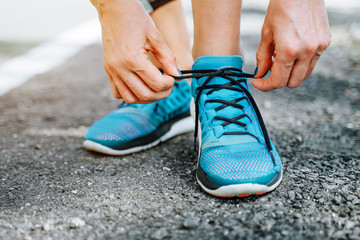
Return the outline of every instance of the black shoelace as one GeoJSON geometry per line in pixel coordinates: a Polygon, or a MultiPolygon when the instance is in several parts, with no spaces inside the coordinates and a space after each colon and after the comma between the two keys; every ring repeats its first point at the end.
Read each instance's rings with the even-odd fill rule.
{"type": "MultiPolygon", "coordinates": [[[[241,69],[233,68],[222,68],[224,69],[202,70],[187,70],[181,71],[182,76],[171,76],[175,79],[197,78],[208,77],[202,85],[196,89],[197,95],[195,101],[195,119],[194,146],[196,151],[196,141],[198,133],[199,109],[199,100],[202,93],[206,88],[210,90],[205,94],[209,95],[215,91],[226,89],[242,93],[246,96],[235,99],[229,101],[227,100],[214,99],[206,100],[206,103],[222,103],[214,111],[218,111],[227,107],[230,106],[243,110],[244,106],[243,106],[237,102],[244,100],[250,101],[254,109],[260,124],[261,129],[264,136],[265,142],[274,164],[276,166],[275,158],[268,133],[259,110],[251,94],[241,83],[246,82],[245,78],[255,78],[256,72],[253,74],[245,73],[241,69]],[[215,77],[221,77],[230,81],[225,84],[208,84],[215,77]],[[234,77],[239,77],[239,80],[234,79],[234,77]]],[[[230,124],[235,124],[244,127],[248,124],[239,121],[244,118],[248,118],[252,122],[249,116],[245,114],[242,114],[232,118],[217,116],[213,119],[221,120],[223,121],[222,126],[224,127],[230,124]]],[[[224,132],[223,135],[250,135],[259,141],[258,137],[246,131],[232,131],[230,132],[224,132]]]]}

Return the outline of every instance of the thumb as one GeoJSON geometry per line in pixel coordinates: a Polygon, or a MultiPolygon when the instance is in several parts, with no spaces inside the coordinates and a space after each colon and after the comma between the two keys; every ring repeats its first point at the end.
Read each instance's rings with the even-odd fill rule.
{"type": "Polygon", "coordinates": [[[150,46],[150,50],[153,54],[154,56],[160,64],[163,70],[166,74],[175,76],[179,76],[178,68],[177,67],[176,63],[176,59],[174,55],[166,43],[159,31],[155,31],[157,32],[150,37],[148,37],[148,39],[150,46]]]}
{"type": "Polygon", "coordinates": [[[257,88],[260,89],[264,84],[267,80],[261,78],[267,73],[271,66],[273,62],[274,48],[273,42],[271,37],[264,37],[263,34],[257,51],[256,57],[257,59],[257,66],[258,70],[254,80],[252,81],[252,85],[257,88]]]}
{"type": "MultiPolygon", "coordinates": [[[[272,58],[274,54],[274,46],[271,41],[267,40],[269,39],[264,40],[264,38],[262,38],[259,45],[256,55],[257,61],[257,66],[258,70],[256,75],[255,78],[261,78],[265,75],[271,66],[272,64],[272,58]]],[[[258,80],[256,79],[253,81],[258,80]]]]}

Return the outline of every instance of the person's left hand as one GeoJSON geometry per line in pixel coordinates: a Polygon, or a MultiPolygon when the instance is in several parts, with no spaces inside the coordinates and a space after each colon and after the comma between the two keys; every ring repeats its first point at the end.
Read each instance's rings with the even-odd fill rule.
{"type": "Polygon", "coordinates": [[[324,0],[270,0],[262,31],[260,44],[256,55],[257,59],[258,72],[254,81],[252,82],[253,86],[263,91],[267,91],[284,87],[295,88],[299,87],[304,80],[309,77],[313,70],[319,57],[330,43],[331,37],[326,9],[324,4],[324,0]],[[271,76],[266,79],[260,79],[270,67],[271,72],[271,76]]]}

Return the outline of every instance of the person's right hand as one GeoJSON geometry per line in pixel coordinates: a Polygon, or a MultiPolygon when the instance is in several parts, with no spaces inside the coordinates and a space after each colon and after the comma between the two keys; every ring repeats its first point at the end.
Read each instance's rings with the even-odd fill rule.
{"type": "Polygon", "coordinates": [[[175,58],[144,8],[137,0],[91,0],[92,4],[97,8],[102,29],[102,34],[105,70],[109,78],[111,89],[115,98],[123,99],[128,103],[147,103],[166,98],[170,93],[174,83],[174,79],[167,75],[163,75],[151,62],[148,57],[147,53],[152,52],[166,74],[173,75],[179,75],[177,70],[175,58]]]}
{"type": "Polygon", "coordinates": [[[324,0],[270,0],[269,5],[263,25],[260,44],[257,53],[257,63],[259,70],[257,74],[256,79],[252,82],[253,86],[260,90],[265,91],[287,87],[290,88],[296,88],[300,86],[304,80],[310,76],[317,62],[321,55],[330,43],[331,37],[330,28],[324,0]],[[270,67],[271,75],[267,80],[260,78],[265,74],[270,67]]]}

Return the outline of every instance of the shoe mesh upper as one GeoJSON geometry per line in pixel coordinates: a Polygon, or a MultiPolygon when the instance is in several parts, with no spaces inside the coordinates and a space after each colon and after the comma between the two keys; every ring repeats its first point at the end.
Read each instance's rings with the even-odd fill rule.
{"type": "Polygon", "coordinates": [[[255,109],[257,107],[252,104],[253,99],[250,93],[246,79],[231,74],[231,70],[229,70],[228,75],[222,75],[221,68],[227,69],[236,68],[239,72],[242,67],[242,58],[239,56],[226,56],[224,57],[201,57],[196,60],[193,68],[193,72],[210,70],[220,74],[207,77],[199,74],[198,78],[194,78],[192,84],[192,94],[199,109],[198,112],[201,125],[202,140],[201,153],[199,161],[200,166],[207,176],[210,181],[220,186],[226,185],[247,183],[266,184],[270,182],[277,174],[281,169],[281,163],[279,155],[269,139],[265,139],[264,130],[261,125],[255,109]],[[231,105],[229,101],[235,101],[236,105],[231,105]],[[228,101],[228,105],[221,102],[218,101],[228,101]],[[273,152],[274,160],[270,153],[270,149],[273,152]],[[237,121],[237,116],[243,116],[237,121]],[[239,101],[233,99],[239,99],[239,98],[243,99],[239,101]],[[229,78],[233,78],[232,82],[229,78]],[[238,81],[235,85],[234,81],[238,81]]]}
{"type": "Polygon", "coordinates": [[[240,144],[221,146],[215,146],[206,148],[202,151],[200,164],[203,170],[210,175],[215,175],[220,177],[223,181],[231,183],[232,181],[237,182],[237,181],[254,179],[278,172],[280,169],[281,164],[279,155],[275,153],[277,165],[274,169],[274,164],[271,159],[269,152],[265,146],[259,143],[244,143],[240,144]]]}
{"type": "Polygon", "coordinates": [[[136,114],[132,113],[123,112],[117,113],[116,111],[114,112],[92,126],[92,135],[94,136],[92,140],[105,141],[125,142],[131,139],[137,138],[143,136],[147,133],[154,131],[156,128],[148,119],[136,114]]]}
{"type": "Polygon", "coordinates": [[[189,112],[189,104],[191,96],[190,87],[185,80],[181,82],[175,82],[173,90],[167,98],[148,104],[123,104],[117,109],[95,123],[90,127],[85,137],[85,140],[90,140],[108,147],[114,147],[119,146],[133,140],[150,134],[163,124],[175,117],[189,112]]]}

